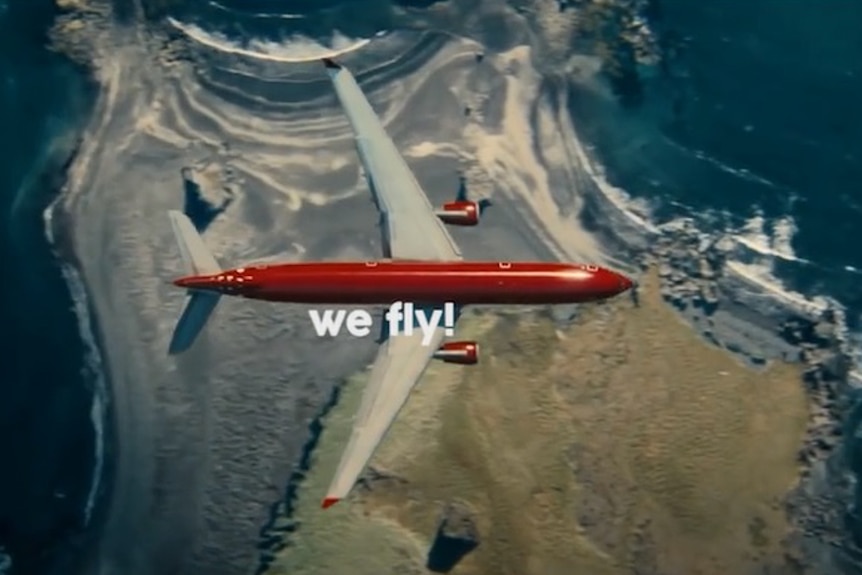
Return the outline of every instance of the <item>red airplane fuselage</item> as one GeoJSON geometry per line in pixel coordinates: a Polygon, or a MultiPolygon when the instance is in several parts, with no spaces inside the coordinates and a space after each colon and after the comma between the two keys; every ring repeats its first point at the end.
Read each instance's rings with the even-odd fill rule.
{"type": "Polygon", "coordinates": [[[366,262],[337,262],[291,263],[242,267],[212,275],[183,277],[174,282],[176,286],[270,301],[325,304],[390,304],[395,301],[430,303],[453,302],[460,304],[546,304],[586,302],[612,297],[632,288],[633,282],[621,274],[598,266],[570,264],[531,262],[445,262],[385,260],[366,262]]]}

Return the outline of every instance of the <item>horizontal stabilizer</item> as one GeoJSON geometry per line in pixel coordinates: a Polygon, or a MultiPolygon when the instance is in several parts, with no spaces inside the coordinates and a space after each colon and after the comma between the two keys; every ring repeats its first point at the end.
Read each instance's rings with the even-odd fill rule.
{"type": "MultiPolygon", "coordinates": [[[[188,294],[182,314],[176,325],[169,347],[169,354],[174,355],[187,350],[194,342],[196,338],[205,325],[220,300],[222,294],[192,290],[188,290],[188,294]]],[[[218,263],[205,245],[190,219],[184,214],[178,211],[168,211],[171,223],[186,271],[190,275],[210,275],[222,271],[218,263]]]]}
{"type": "Polygon", "coordinates": [[[183,312],[175,328],[169,348],[169,354],[174,355],[184,352],[191,346],[202,329],[218,303],[221,295],[216,293],[190,291],[183,312]]]}

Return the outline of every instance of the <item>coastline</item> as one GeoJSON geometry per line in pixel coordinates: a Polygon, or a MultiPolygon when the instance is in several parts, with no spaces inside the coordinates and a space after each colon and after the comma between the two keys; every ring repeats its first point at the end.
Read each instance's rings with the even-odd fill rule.
{"type": "MultiPolygon", "coordinates": [[[[824,539],[830,545],[846,543],[847,533],[841,528],[840,513],[826,514],[832,523],[824,521],[824,489],[831,492],[828,500],[836,511],[845,507],[850,494],[847,484],[836,485],[826,477],[840,472],[842,428],[850,407],[845,399],[850,392],[849,351],[845,346],[840,308],[812,306],[810,302],[793,308],[794,298],[780,298],[764,303],[751,291],[763,286],[729,269],[727,278],[715,253],[726,254],[727,243],[716,237],[703,246],[704,236],[689,219],[661,227],[650,251],[639,251],[641,271],[658,270],[662,300],[705,345],[721,349],[747,368],[759,373],[776,362],[801,365],[800,389],[804,391],[810,411],[796,459],[800,470],[797,483],[783,495],[782,505],[794,529],[781,544],[787,546],[790,560],[828,574],[841,560],[830,556],[831,548],[817,542],[824,539]]],[[[304,541],[317,549],[331,536],[311,515],[317,515],[318,493],[327,477],[320,470],[304,467],[291,479],[290,492],[299,494],[298,504],[294,499],[280,511],[280,525],[289,526],[272,533],[260,543],[265,546],[266,565],[272,565],[272,570],[263,573],[301,572],[319,565],[302,546],[304,541]]],[[[365,472],[356,502],[346,502],[347,513],[382,518],[385,525],[392,510],[391,503],[380,509],[365,506],[368,496],[387,499],[380,490],[393,489],[400,494],[408,481],[390,470],[391,454],[365,472]]],[[[342,536],[351,541],[359,541],[353,530],[378,530],[387,553],[401,547],[397,536],[378,525],[341,518],[348,524],[342,536]]],[[[336,404],[336,415],[323,411],[311,444],[319,445],[321,434],[334,425],[339,438],[346,433],[342,428],[351,408],[336,404]]],[[[325,457],[331,467],[332,452],[343,442],[326,438],[327,455],[312,454],[317,459],[325,457]]],[[[506,312],[483,311],[481,315],[487,319],[506,317],[506,312]]],[[[605,199],[603,210],[618,209],[619,203],[605,199]]],[[[334,548],[327,564],[331,569],[338,565],[334,548]]],[[[384,453],[391,452],[392,439],[383,448],[384,453]]],[[[404,525],[409,538],[419,536],[404,525]]],[[[622,253],[632,253],[633,245],[626,245],[622,253]]],[[[572,321],[557,321],[560,330],[572,321]]],[[[351,378],[362,381],[364,371],[351,378]]],[[[769,296],[774,288],[766,288],[763,293],[769,296]]],[[[433,385],[443,385],[435,375],[433,385]]],[[[346,392],[355,400],[356,390],[346,392]]],[[[468,331],[476,328],[470,319],[468,331]]],[[[600,231],[612,233],[612,227],[600,231]]],[[[416,503],[398,504],[413,507],[416,503]]]]}
{"type": "Polygon", "coordinates": [[[776,360],[757,370],[692,334],[690,325],[663,300],[656,265],[644,273],[637,305],[626,297],[581,307],[568,325],[551,322],[546,312],[481,310],[467,313],[460,328],[465,337],[483,342],[480,364],[468,367],[433,364],[413,394],[352,495],[324,514],[318,507],[342,451],[367,372],[358,373],[342,392],[342,402],[325,419],[313,467],[298,490],[295,521],[300,526],[288,535],[270,575],[339,572],[350,566],[352,574],[369,575],[396,564],[402,572],[421,572],[437,551],[462,574],[586,572],[597,575],[680,573],[752,573],[784,565],[783,538],[789,525],[781,501],[797,480],[797,446],[805,432],[807,397],[798,382],[801,367],[776,360]]]}
{"type": "Polygon", "coordinates": [[[93,477],[98,474],[98,442],[88,410],[91,403],[91,382],[83,361],[84,344],[78,337],[73,295],[63,277],[62,264],[46,234],[41,211],[57,197],[76,149],[77,135],[87,120],[94,91],[85,71],[61,55],[53,54],[44,46],[56,9],[51,2],[12,2],[4,3],[0,9],[5,47],[10,48],[0,64],[5,82],[3,96],[5,166],[1,173],[5,225],[0,246],[9,278],[4,277],[4,319],[10,330],[4,344],[6,365],[2,401],[5,440],[1,448],[5,470],[0,507],[0,572],[46,575],[78,570],[77,556],[84,550],[90,527],[93,477]]]}
{"type": "MultiPolygon", "coordinates": [[[[83,372],[88,381],[92,397],[90,416],[94,431],[95,448],[92,479],[85,506],[85,524],[88,529],[79,540],[79,562],[86,573],[91,560],[90,556],[95,552],[95,544],[100,538],[107,512],[105,504],[109,495],[114,474],[113,457],[116,452],[115,438],[112,433],[109,370],[103,354],[103,341],[98,329],[98,322],[93,321],[94,310],[88,298],[86,287],[79,273],[80,262],[72,249],[71,224],[61,212],[55,215],[55,208],[62,200],[62,189],[57,197],[46,207],[43,213],[46,237],[54,252],[60,266],[62,275],[69,288],[74,311],[78,319],[79,333],[85,348],[83,372]]],[[[81,147],[77,147],[69,161],[77,157],[81,147]]]]}
{"type": "MultiPolygon", "coordinates": [[[[805,342],[781,343],[783,335],[767,332],[784,330],[788,322],[796,324],[794,329],[808,337],[819,318],[806,309],[794,309],[790,306],[779,306],[770,311],[751,307],[753,302],[764,300],[756,292],[765,288],[762,284],[758,286],[732,267],[719,270],[712,268],[711,273],[717,276],[726,271],[723,283],[714,277],[691,278],[692,270],[685,267],[684,259],[671,254],[678,245],[665,246],[668,252],[655,256],[671,269],[666,275],[666,296],[677,308],[684,304],[685,310],[698,310],[690,319],[698,332],[709,339],[704,326],[708,315],[701,309],[714,305],[744,309],[752,309],[766,320],[767,327],[761,326],[749,342],[731,342],[731,346],[738,349],[740,357],[756,364],[770,359],[761,351],[754,353],[748,350],[766,348],[767,355],[787,358],[788,348],[805,342]],[[745,280],[741,285],[734,278],[745,280]],[[747,297],[754,292],[756,297],[747,297]]],[[[645,241],[638,230],[608,223],[623,220],[638,223],[638,216],[627,210],[624,197],[612,197],[596,187],[593,194],[586,194],[587,218],[596,225],[603,221],[606,228],[597,230],[601,237],[617,237],[620,246],[626,246],[626,253],[637,252],[642,249],[645,241]],[[622,235],[620,229],[626,229],[622,235]]],[[[828,335],[816,341],[813,345],[824,347],[809,348],[803,347],[802,359],[808,363],[819,374],[823,365],[835,363],[835,356],[843,357],[848,353],[837,335],[828,335]],[[823,357],[819,350],[824,350],[834,355],[823,357]]],[[[650,237],[655,238],[655,233],[662,237],[670,236],[672,241],[689,250],[693,244],[699,244],[702,239],[701,233],[685,224],[677,222],[676,227],[682,227],[682,232],[672,226],[650,230],[650,237]]],[[[815,449],[806,455],[810,469],[820,469],[828,457],[835,457],[834,442],[827,450],[816,446],[823,438],[823,430],[816,428],[807,443],[808,448],[815,444],[815,449]]],[[[844,395],[851,384],[841,380],[850,374],[832,373],[825,390],[818,387],[811,391],[819,398],[833,394],[844,395]]],[[[708,328],[713,338],[721,339],[737,332],[740,324],[731,319],[727,326],[714,324],[708,328]]],[[[829,410],[828,417],[840,420],[847,417],[839,414],[845,412],[847,407],[831,403],[823,408],[829,410]]],[[[804,519],[806,500],[805,488],[801,488],[794,512],[804,519]]],[[[100,321],[107,321],[96,314],[93,318],[97,331],[100,321]]],[[[715,255],[707,252],[697,254],[704,259],[708,260],[715,255]]],[[[106,348],[101,336],[96,335],[103,353],[106,348]]],[[[594,179],[601,179],[601,174],[587,172],[594,179]]],[[[831,323],[836,326],[841,316],[839,312],[831,323]]],[[[585,170],[584,157],[580,157],[581,168],[585,170]]],[[[721,246],[711,246],[710,249],[721,251],[721,246]]],[[[831,436],[833,427],[825,432],[827,437],[831,436]]],[[[749,317],[741,320],[746,323],[753,318],[749,317]]],[[[73,224],[69,221],[64,224],[71,228],[73,224]]]]}
{"type": "MultiPolygon", "coordinates": [[[[805,367],[800,385],[805,389],[812,407],[804,440],[798,455],[801,468],[799,485],[787,495],[785,506],[795,530],[787,537],[788,548],[794,548],[793,560],[819,574],[850,573],[859,566],[858,546],[862,545],[862,519],[851,511],[855,508],[854,475],[861,471],[854,431],[859,424],[861,373],[856,365],[860,352],[849,336],[844,305],[829,297],[808,298],[784,286],[772,273],[774,255],[729,231],[704,231],[692,217],[680,217],[655,227],[642,217],[644,208],[619,189],[610,187],[611,194],[596,185],[585,215],[588,221],[625,221],[627,225],[600,230],[603,238],[628,251],[644,244],[631,242],[632,232],[654,242],[652,249],[641,255],[641,266],[659,265],[663,299],[681,315],[699,337],[736,355],[740,361],[757,368],[774,359],[799,363],[805,367]],[[621,215],[630,207],[635,212],[621,215]]],[[[583,153],[588,172],[603,177],[603,167],[594,159],[583,153]]]]}

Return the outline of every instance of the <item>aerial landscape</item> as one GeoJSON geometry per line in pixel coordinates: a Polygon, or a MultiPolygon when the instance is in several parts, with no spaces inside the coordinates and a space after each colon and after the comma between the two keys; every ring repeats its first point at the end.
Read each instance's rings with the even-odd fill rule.
{"type": "Polygon", "coordinates": [[[0,398],[0,574],[255,575],[307,574],[731,575],[862,574],[862,494],[858,493],[862,307],[860,238],[862,157],[862,46],[853,26],[862,9],[844,2],[845,15],[816,15],[778,0],[714,4],[677,0],[279,0],[191,2],[187,0],[2,0],[4,152],[11,160],[0,178],[6,221],[0,252],[10,273],[3,288],[8,374],[0,398]],[[456,339],[474,341],[482,351],[476,366],[432,361],[348,496],[323,510],[353,432],[380,346],[376,338],[316,337],[305,305],[225,298],[188,352],[167,354],[185,296],[172,282],[188,273],[167,212],[182,211],[194,222],[207,251],[225,266],[384,259],[388,245],[353,129],[323,57],[349,68],[432,207],[451,203],[462,186],[469,198],[492,200],[477,226],[444,226],[466,261],[590,264],[636,279],[637,287],[590,304],[468,306],[457,324],[456,339]]]}

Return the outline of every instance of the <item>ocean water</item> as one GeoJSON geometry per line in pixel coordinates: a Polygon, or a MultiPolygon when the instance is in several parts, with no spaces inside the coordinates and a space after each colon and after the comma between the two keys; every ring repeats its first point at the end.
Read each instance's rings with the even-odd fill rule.
{"type": "Polygon", "coordinates": [[[379,31],[389,29],[392,23],[390,5],[394,3],[402,6],[420,8],[429,6],[438,0],[363,0],[359,1],[327,0],[209,0],[202,2],[186,2],[181,9],[173,10],[172,15],[188,23],[203,25],[209,33],[220,33],[233,38],[255,39],[258,43],[277,42],[284,40],[300,30],[304,36],[314,38],[325,38],[338,28],[338,35],[357,37],[370,37],[379,31]]]}
{"type": "Polygon", "coordinates": [[[571,101],[580,134],[593,145],[610,182],[652,205],[654,218],[665,220],[681,215],[695,216],[705,229],[732,231],[772,262],[773,271],[788,287],[809,295],[822,293],[836,298],[851,309],[847,319],[857,328],[862,299],[862,136],[862,4],[837,0],[825,0],[815,12],[809,3],[774,0],[710,3],[685,0],[659,0],[659,16],[652,25],[665,44],[675,47],[664,68],[644,69],[644,96],[642,104],[626,110],[607,106],[600,98],[579,92],[571,101]]]}
{"type": "Polygon", "coordinates": [[[2,371],[0,378],[0,545],[14,557],[15,573],[38,574],[50,563],[58,567],[71,538],[83,527],[93,468],[94,433],[90,418],[90,393],[82,376],[83,349],[69,294],[45,237],[42,213],[61,182],[55,177],[74,145],[75,131],[87,114],[89,91],[81,73],[45,49],[45,30],[53,15],[52,0],[0,0],[0,193],[0,279],[0,332],[2,371]]]}

